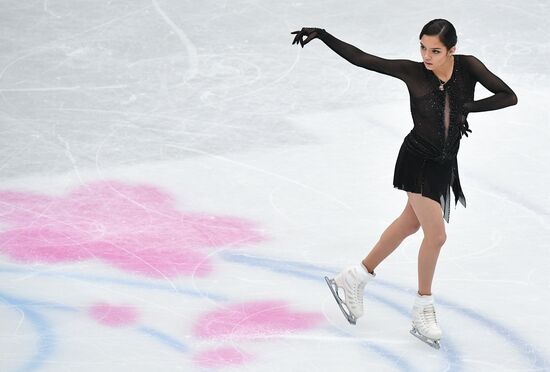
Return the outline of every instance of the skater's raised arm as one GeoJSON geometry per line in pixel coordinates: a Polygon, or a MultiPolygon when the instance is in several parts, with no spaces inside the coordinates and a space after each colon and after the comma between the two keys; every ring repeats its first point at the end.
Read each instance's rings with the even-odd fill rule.
{"type": "Polygon", "coordinates": [[[365,52],[354,46],[336,38],[325,30],[320,28],[302,28],[301,31],[292,32],[292,34],[297,34],[294,40],[293,44],[299,42],[304,45],[314,38],[318,38],[339,55],[354,65],[370,70],[398,78],[405,81],[408,76],[409,69],[414,62],[406,59],[398,59],[392,60],[379,57],[365,52]],[[302,41],[302,36],[309,36],[306,40],[302,41]]]}
{"type": "Polygon", "coordinates": [[[464,55],[466,61],[467,61],[469,70],[472,75],[478,81],[487,89],[493,93],[495,93],[491,96],[480,100],[465,103],[464,106],[465,111],[470,112],[477,112],[495,110],[517,104],[517,97],[510,87],[497,76],[487,69],[487,68],[480,60],[473,56],[469,55],[464,55]]]}

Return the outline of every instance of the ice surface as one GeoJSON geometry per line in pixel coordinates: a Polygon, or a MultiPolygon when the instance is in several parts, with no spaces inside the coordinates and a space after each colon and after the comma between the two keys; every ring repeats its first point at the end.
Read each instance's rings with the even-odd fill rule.
{"type": "MultiPolygon", "coordinates": [[[[67,1],[2,1],[0,10],[0,371],[363,371],[550,371],[550,255],[549,150],[549,3],[545,1],[376,2],[260,1],[67,1]],[[393,167],[402,140],[412,127],[406,87],[398,80],[353,66],[315,39],[303,49],[293,44],[291,32],[304,26],[321,27],[365,51],[385,57],[419,60],[418,33],[427,20],[449,18],[458,30],[458,53],[475,55],[517,92],[518,106],[468,116],[472,135],[463,139],[459,156],[460,177],[469,207],[452,207],[446,242],[437,267],[433,290],[444,335],[439,352],[411,337],[409,313],[416,287],[416,260],[422,232],[410,237],[377,270],[377,278],[365,291],[365,315],[353,327],[344,319],[322,278],[361,260],[407,203],[405,193],[392,187],[393,167]]],[[[476,99],[490,94],[478,84],[476,99]]]]}

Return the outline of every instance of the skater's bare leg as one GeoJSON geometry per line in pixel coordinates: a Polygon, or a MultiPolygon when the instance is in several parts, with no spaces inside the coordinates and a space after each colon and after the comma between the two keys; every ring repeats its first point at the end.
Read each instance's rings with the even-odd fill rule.
{"type": "Polygon", "coordinates": [[[416,193],[407,192],[409,200],[423,230],[424,236],[420,249],[418,259],[418,277],[419,293],[422,295],[431,295],[431,288],[436,265],[441,248],[446,240],[446,235],[443,216],[440,204],[433,200],[416,193]]]}
{"type": "Polygon", "coordinates": [[[397,248],[404,239],[418,231],[420,227],[420,223],[408,199],[407,203],[401,215],[390,224],[382,234],[379,240],[367,256],[362,262],[369,272],[373,273],[375,268],[388,256],[397,248]]]}

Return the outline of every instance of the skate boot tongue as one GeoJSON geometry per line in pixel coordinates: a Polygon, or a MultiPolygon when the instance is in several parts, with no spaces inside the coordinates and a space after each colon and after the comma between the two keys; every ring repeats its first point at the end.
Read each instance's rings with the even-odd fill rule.
{"type": "Polygon", "coordinates": [[[364,289],[367,283],[374,279],[375,275],[370,273],[362,263],[353,267],[347,278],[348,279],[354,278],[355,279],[348,282],[348,287],[349,293],[345,294],[349,294],[350,300],[348,304],[351,307],[358,317],[363,314],[363,295],[364,289]]]}
{"type": "Polygon", "coordinates": [[[421,295],[417,293],[417,295],[415,301],[415,305],[420,307],[424,307],[429,305],[433,305],[434,304],[434,300],[433,295],[421,295]]]}

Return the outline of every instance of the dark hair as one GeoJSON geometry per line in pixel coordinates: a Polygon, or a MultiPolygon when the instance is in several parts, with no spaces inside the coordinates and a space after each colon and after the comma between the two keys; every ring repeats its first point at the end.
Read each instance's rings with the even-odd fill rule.
{"type": "Polygon", "coordinates": [[[444,19],[433,19],[425,25],[419,35],[420,40],[424,34],[431,36],[439,35],[439,40],[445,45],[447,49],[450,49],[456,45],[457,41],[457,36],[456,31],[453,25],[448,21],[444,19]]]}

